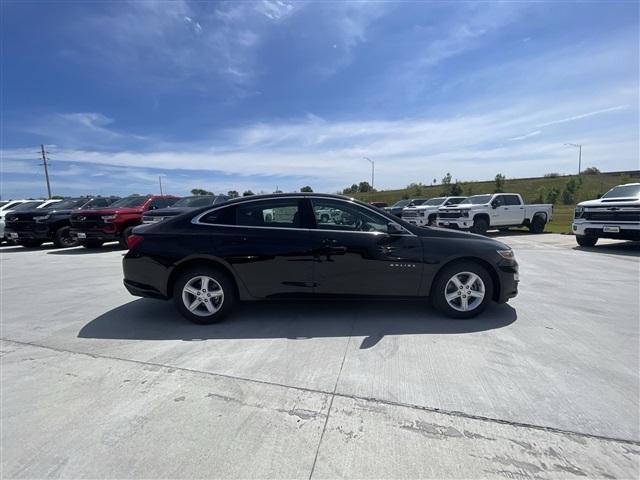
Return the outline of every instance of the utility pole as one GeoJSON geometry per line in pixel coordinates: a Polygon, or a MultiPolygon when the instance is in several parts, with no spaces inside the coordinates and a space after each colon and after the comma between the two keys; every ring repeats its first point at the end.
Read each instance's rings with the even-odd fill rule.
{"type": "Polygon", "coordinates": [[[567,143],[566,146],[571,146],[579,149],[579,161],[578,176],[582,175],[581,174],[581,153],[582,145],[580,144],[567,143]]]}
{"type": "Polygon", "coordinates": [[[163,192],[162,185],[161,175],[158,176],[158,177],[160,189],[160,195],[163,196],[163,192]]]}
{"type": "Polygon", "coordinates": [[[374,161],[367,157],[362,157],[366,160],[371,163],[371,169],[372,167],[371,176],[371,189],[373,192],[374,186],[374,179],[375,163],[374,161]]]}
{"type": "Polygon", "coordinates": [[[51,194],[50,179],[49,181],[48,167],[46,154],[43,143],[42,145],[41,143],[41,152],[43,163],[45,174],[48,193],[48,197],[50,200],[52,196],[51,194]]]}

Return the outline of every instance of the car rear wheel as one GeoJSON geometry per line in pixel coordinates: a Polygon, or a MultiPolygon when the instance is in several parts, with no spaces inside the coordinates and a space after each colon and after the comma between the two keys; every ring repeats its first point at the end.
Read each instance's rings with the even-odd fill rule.
{"type": "Polygon", "coordinates": [[[546,224],[546,220],[540,215],[534,217],[530,225],[529,226],[529,231],[536,234],[541,233],[543,232],[546,224]]]}
{"type": "Polygon", "coordinates": [[[89,249],[101,248],[104,242],[99,240],[85,240],[82,244],[82,246],[89,249]]]}
{"type": "Polygon", "coordinates": [[[54,237],[54,243],[56,247],[61,248],[68,248],[77,246],[80,242],[76,238],[72,237],[70,233],[70,226],[63,226],[56,231],[54,237]]]}
{"type": "Polygon", "coordinates": [[[576,236],[576,240],[579,246],[590,247],[595,246],[598,240],[598,238],[593,236],[577,235],[576,236]]]}
{"type": "Polygon", "coordinates": [[[442,313],[450,317],[461,319],[474,317],[484,310],[493,297],[493,282],[487,270],[477,263],[470,261],[461,261],[445,267],[438,275],[432,287],[431,300],[434,307],[442,313]]]}
{"type": "Polygon", "coordinates": [[[473,233],[484,235],[487,231],[489,226],[487,221],[486,219],[481,217],[482,218],[476,218],[474,221],[473,225],[470,230],[473,233]]]}
{"type": "Polygon", "coordinates": [[[212,324],[220,321],[231,311],[236,301],[236,290],[232,279],[226,273],[211,267],[206,266],[198,268],[193,268],[181,274],[175,283],[173,293],[173,299],[177,309],[182,315],[193,323],[202,324],[212,324]]]}
{"type": "Polygon", "coordinates": [[[41,246],[43,242],[39,240],[27,239],[24,240],[20,240],[19,239],[18,244],[26,248],[36,248],[41,246]]]}

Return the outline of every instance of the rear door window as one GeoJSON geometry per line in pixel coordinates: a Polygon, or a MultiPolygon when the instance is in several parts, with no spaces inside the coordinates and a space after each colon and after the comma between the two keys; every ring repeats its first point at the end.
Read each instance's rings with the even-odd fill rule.
{"type": "Polygon", "coordinates": [[[516,195],[504,195],[505,203],[508,206],[519,205],[521,204],[518,196],[516,195]]]}
{"type": "Polygon", "coordinates": [[[301,218],[299,201],[295,198],[289,199],[275,199],[251,202],[236,205],[236,225],[240,226],[257,227],[288,228],[301,228],[301,218]]]}

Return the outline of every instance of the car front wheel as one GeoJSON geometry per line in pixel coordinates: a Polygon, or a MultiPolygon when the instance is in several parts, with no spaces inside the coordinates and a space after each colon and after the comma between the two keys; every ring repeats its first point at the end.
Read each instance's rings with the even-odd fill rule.
{"type": "Polygon", "coordinates": [[[181,274],[175,283],[173,291],[173,299],[177,309],[182,315],[193,323],[202,324],[210,324],[219,322],[231,311],[236,301],[236,292],[233,281],[226,273],[214,268],[206,266],[199,268],[193,268],[181,274]]]}
{"type": "Polygon", "coordinates": [[[576,240],[578,244],[578,245],[586,247],[591,247],[595,246],[598,240],[598,238],[593,236],[577,235],[576,236],[576,240]]]}
{"type": "Polygon", "coordinates": [[[487,232],[489,225],[486,219],[485,219],[481,217],[475,219],[473,225],[470,230],[473,233],[483,235],[487,232]]]}
{"type": "Polygon", "coordinates": [[[63,226],[56,231],[54,237],[54,243],[56,247],[63,248],[76,247],[79,243],[77,237],[72,237],[70,233],[70,226],[63,226]]]}
{"type": "Polygon", "coordinates": [[[477,263],[470,261],[462,261],[445,267],[438,275],[432,287],[431,300],[435,308],[449,317],[462,319],[474,317],[484,310],[493,297],[493,282],[487,270],[477,263]]]}

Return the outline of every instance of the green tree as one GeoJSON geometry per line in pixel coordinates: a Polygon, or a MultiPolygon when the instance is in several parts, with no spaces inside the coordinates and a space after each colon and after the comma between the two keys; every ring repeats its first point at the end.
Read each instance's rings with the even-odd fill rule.
{"type": "Polygon", "coordinates": [[[449,192],[450,196],[458,196],[462,195],[463,191],[463,188],[461,184],[456,179],[456,182],[450,186],[449,192]]]}
{"type": "Polygon", "coordinates": [[[559,195],[560,197],[560,191],[556,188],[554,187],[547,193],[546,198],[546,203],[556,204],[555,203],[557,202],[559,195]]]}
{"type": "Polygon", "coordinates": [[[313,189],[309,186],[305,186],[300,189],[300,192],[307,192],[312,193],[313,191],[313,189]]]}
{"type": "Polygon", "coordinates": [[[504,175],[500,173],[497,173],[495,177],[495,188],[494,193],[501,193],[504,191],[504,187],[505,181],[506,179],[504,175]]]}
{"type": "Polygon", "coordinates": [[[582,171],[582,174],[587,175],[596,175],[601,173],[600,171],[597,167],[591,166],[593,167],[589,167],[582,171]]]}
{"type": "Polygon", "coordinates": [[[537,195],[533,202],[534,203],[544,203],[546,189],[544,187],[540,187],[537,191],[537,195]]]}
{"type": "Polygon", "coordinates": [[[442,184],[443,186],[447,186],[451,184],[452,179],[452,175],[449,173],[447,173],[442,179],[442,184]]]}
{"type": "Polygon", "coordinates": [[[357,191],[361,193],[364,193],[372,191],[371,189],[371,185],[368,182],[364,181],[362,182],[360,182],[357,188],[357,191]]]}
{"type": "Polygon", "coordinates": [[[251,190],[245,190],[247,191],[243,192],[243,197],[255,195],[251,190]]]}
{"type": "Polygon", "coordinates": [[[194,195],[213,195],[213,193],[203,189],[197,188],[195,188],[191,190],[191,194],[194,195]]]}
{"type": "Polygon", "coordinates": [[[411,184],[407,186],[407,190],[410,196],[413,197],[421,197],[423,194],[423,185],[420,183],[411,183],[411,184]]]}
{"type": "Polygon", "coordinates": [[[239,195],[238,191],[232,190],[231,190],[227,192],[227,194],[230,198],[234,198],[239,197],[239,195]]]}

